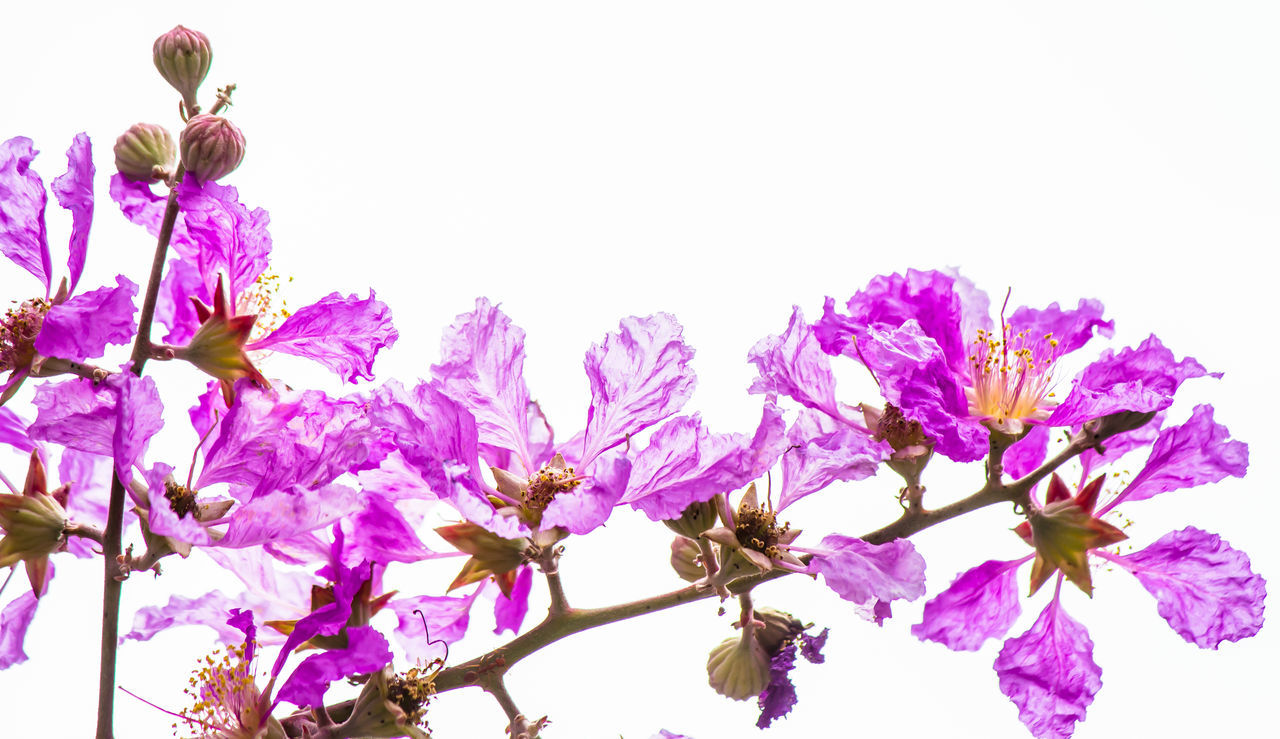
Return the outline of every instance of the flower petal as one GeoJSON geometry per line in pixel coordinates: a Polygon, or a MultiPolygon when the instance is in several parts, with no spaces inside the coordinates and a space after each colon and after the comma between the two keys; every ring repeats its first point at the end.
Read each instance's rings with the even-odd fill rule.
{"type": "Polygon", "coordinates": [[[52,181],[51,188],[61,206],[72,212],[72,230],[70,238],[68,263],[69,273],[68,291],[73,294],[85,264],[89,233],[94,209],[93,182],[95,170],[92,160],[91,143],[86,133],[79,133],[74,137],[71,147],[67,150],[68,167],[67,172],[52,181]]]}
{"type": "Polygon", "coordinates": [[[925,593],[925,561],[908,540],[900,539],[875,546],[859,539],[833,533],[823,539],[810,564],[810,572],[822,574],[827,585],[843,599],[864,605],[875,599],[889,601],[900,598],[912,601],[925,593]]]}
{"type": "Polygon", "coordinates": [[[758,706],[761,712],[756,724],[759,729],[769,728],[774,719],[786,716],[797,703],[796,689],[789,677],[790,671],[794,668],[797,649],[795,642],[785,643],[771,658],[768,685],[758,698],[758,706]]]}
{"type": "Polygon", "coordinates": [[[1021,613],[1016,576],[1018,566],[1026,562],[1026,558],[1013,561],[987,561],[957,576],[950,586],[925,604],[922,621],[912,627],[912,634],[921,640],[935,641],[953,650],[976,651],[990,638],[1002,638],[1021,613]]]}
{"type": "Polygon", "coordinates": [[[803,497],[818,491],[837,481],[848,481],[864,479],[874,475],[880,462],[887,457],[890,451],[887,444],[874,441],[868,433],[835,421],[815,411],[806,409],[801,411],[786,437],[792,446],[782,455],[782,483],[778,506],[779,512],[803,497]]]}
{"type": "Polygon", "coordinates": [[[1191,357],[1176,362],[1171,352],[1153,334],[1137,348],[1125,348],[1117,354],[1107,350],[1075,378],[1071,391],[1045,423],[1054,426],[1074,426],[1104,415],[1124,411],[1146,412],[1162,410],[1172,405],[1174,393],[1184,380],[1208,375],[1220,378],[1220,373],[1210,373],[1191,357]]]}
{"type": "Polygon", "coordinates": [[[206,286],[212,288],[220,271],[227,275],[232,303],[255,282],[267,266],[272,243],[267,227],[270,219],[267,211],[259,207],[251,211],[239,202],[237,188],[212,182],[198,183],[188,176],[178,188],[182,217],[189,235],[198,247],[197,262],[206,286]]]}
{"type": "Polygon", "coordinates": [[[116,422],[113,434],[113,453],[117,476],[127,485],[132,479],[134,466],[140,463],[148,447],[150,439],[163,427],[163,406],[156,383],[152,377],[138,377],[128,370],[109,377],[104,385],[117,384],[119,396],[116,422]]]}
{"type": "Polygon", "coordinates": [[[284,700],[301,707],[322,705],[324,693],[332,682],[351,675],[374,673],[393,660],[389,644],[381,634],[368,625],[346,628],[348,646],[343,649],[332,649],[310,656],[298,665],[277,692],[277,700],[284,700]]]}
{"type": "Polygon", "coordinates": [[[134,617],[132,630],[120,638],[120,641],[148,641],[156,635],[171,628],[190,625],[203,625],[216,630],[219,640],[228,643],[235,643],[240,640],[240,631],[226,624],[226,615],[231,608],[245,605],[245,598],[241,596],[228,596],[219,591],[215,590],[195,597],[172,595],[165,606],[151,606],[140,608],[134,617]]]}
{"type": "Polygon", "coordinates": [[[379,349],[392,346],[399,335],[392,324],[389,307],[375,298],[371,289],[369,297],[361,301],[355,293],[345,298],[335,292],[294,313],[278,328],[266,337],[247,346],[248,350],[270,350],[314,360],[331,370],[346,382],[355,382],[359,379],[373,380],[372,366],[379,349]]]}
{"type": "Polygon", "coordinates": [[[28,657],[23,649],[26,633],[35,614],[39,601],[33,592],[29,591],[8,602],[0,613],[0,670],[28,661],[28,657]]]}
{"type": "Polygon", "coordinates": [[[116,278],[117,287],[104,287],[73,297],[51,308],[47,314],[35,343],[36,351],[47,357],[57,357],[79,362],[102,356],[107,344],[125,344],[133,339],[136,329],[134,297],[138,291],[138,286],[119,274],[116,278]]]}
{"type": "MultiPolygon", "coordinates": [[[[158,195],[152,191],[150,182],[132,180],[117,172],[110,178],[109,193],[127,219],[134,224],[142,226],[154,237],[159,236],[167,203],[167,195],[158,195]]],[[[178,218],[174,224],[169,247],[186,260],[195,260],[199,252],[199,247],[188,233],[183,218],[178,218]]]]}
{"type": "Polygon", "coordinates": [[[232,511],[226,534],[217,544],[222,547],[245,547],[288,538],[326,526],[360,509],[364,502],[355,490],[339,484],[331,484],[312,490],[301,486],[278,490],[256,497],[247,503],[238,506],[232,511]]]}
{"type": "Polygon", "coordinates": [[[1085,628],[1064,612],[1055,597],[1040,615],[1030,630],[1021,636],[1007,640],[994,664],[1001,690],[1019,708],[1019,717],[1037,739],[1067,739],[1073,734],[1075,722],[1084,720],[1087,708],[1102,685],[1101,670],[1092,660],[1093,645],[1085,628]]]}
{"type": "Polygon", "coordinates": [[[52,280],[52,264],[48,245],[44,216],[47,198],[43,182],[37,173],[30,169],[31,162],[39,152],[33,148],[33,141],[24,137],[14,137],[0,145],[0,252],[18,265],[38,278],[45,287],[47,296],[52,280]]]}
{"type": "Polygon", "coordinates": [[[470,608],[474,600],[474,595],[465,597],[441,596],[425,596],[393,599],[387,606],[398,615],[399,624],[394,633],[397,642],[405,652],[411,662],[425,662],[443,654],[438,647],[431,646],[429,642],[442,641],[446,644],[452,644],[462,639],[468,629],[470,608]],[[421,617],[414,611],[422,611],[421,617]]]}
{"type": "Polygon", "coordinates": [[[506,450],[515,455],[527,475],[536,472],[529,448],[529,393],[522,375],[524,357],[524,331],[513,325],[508,317],[484,298],[477,298],[475,311],[458,316],[442,338],[442,362],[432,366],[432,373],[444,393],[462,405],[474,416],[480,443],[506,450]]]}
{"type": "Polygon", "coordinates": [[[364,499],[368,505],[352,519],[353,525],[352,550],[363,558],[383,564],[390,562],[411,563],[441,556],[424,545],[394,505],[380,495],[366,490],[364,499]]]}
{"type": "Polygon", "coordinates": [[[510,631],[513,635],[518,633],[529,608],[528,598],[532,587],[533,575],[533,568],[529,566],[524,566],[516,578],[510,599],[499,591],[496,597],[494,607],[495,625],[494,634],[501,634],[505,631],[510,631]]]}
{"type": "Polygon", "coordinates": [[[155,310],[155,320],[169,329],[163,340],[170,344],[186,344],[194,335],[201,323],[195,310],[191,299],[196,298],[206,305],[214,304],[213,290],[205,284],[198,268],[192,261],[176,258],[169,260],[168,267],[162,280],[155,310]]]}
{"type": "Polygon", "coordinates": [[[1045,459],[1047,455],[1050,432],[1050,428],[1042,425],[1034,425],[1024,437],[1007,449],[1002,460],[1004,471],[1015,479],[1023,477],[1036,469],[1045,459]]]}
{"type": "Polygon", "coordinates": [[[116,418],[116,398],[112,388],[104,383],[97,386],[87,380],[73,379],[62,382],[45,383],[36,388],[32,403],[38,408],[37,417],[29,429],[31,438],[107,457],[113,456],[113,440],[116,418]]]}
{"type": "Polygon", "coordinates": [[[622,320],[618,332],[606,336],[603,345],[593,345],[586,355],[584,362],[592,394],[584,438],[583,467],[587,466],[601,453],[623,442],[630,436],[676,413],[691,396],[696,380],[689,363],[694,351],[683,342],[681,325],[670,314],[658,313],[645,318],[629,317],[622,320]]]}
{"type": "Polygon", "coordinates": [[[1049,334],[1058,342],[1057,351],[1059,355],[1066,354],[1082,347],[1091,339],[1095,332],[1106,337],[1114,336],[1114,321],[1104,321],[1102,317],[1104,309],[1102,302],[1081,298],[1075,310],[1062,310],[1056,301],[1044,309],[1019,308],[1009,317],[1008,324],[1016,331],[1026,331],[1033,337],[1049,334]]]}
{"type": "Polygon", "coordinates": [[[1099,513],[1105,513],[1121,503],[1143,500],[1165,492],[1219,481],[1229,476],[1244,477],[1248,466],[1248,447],[1245,443],[1231,439],[1227,427],[1213,422],[1213,407],[1205,404],[1196,407],[1188,421],[1180,426],[1165,429],[1159,435],[1143,468],[1117,497],[1099,513]]]}
{"type": "Polygon", "coordinates": [[[764,337],[748,352],[748,360],[756,365],[758,373],[748,392],[786,395],[804,406],[821,411],[837,419],[844,420],[835,397],[835,380],[831,370],[829,357],[822,351],[812,327],[804,322],[803,314],[798,306],[794,306],[786,331],[782,335],[764,337]]]}
{"type": "Polygon", "coordinates": [[[1170,532],[1143,550],[1127,555],[1105,557],[1130,571],[1157,600],[1159,613],[1181,637],[1202,648],[1215,649],[1224,641],[1235,641],[1255,635],[1260,629],[1264,621],[1265,580],[1253,572],[1248,555],[1232,548],[1218,536],[1193,527],[1187,527],[1180,531],[1170,532]]]}
{"type": "Polygon", "coordinates": [[[16,413],[8,408],[0,407],[0,442],[8,445],[28,456],[35,447],[29,435],[28,424],[16,413]]]}

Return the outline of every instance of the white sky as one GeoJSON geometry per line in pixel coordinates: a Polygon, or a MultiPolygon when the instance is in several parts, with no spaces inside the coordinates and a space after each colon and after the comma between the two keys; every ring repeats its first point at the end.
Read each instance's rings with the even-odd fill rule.
{"type": "MultiPolygon", "coordinates": [[[[99,203],[84,286],[122,271],[142,283],[154,244],[121,217],[106,193],[113,138],[138,119],[177,127],[176,96],[151,68],[150,42],[178,22],[208,33],[216,54],[207,88],[238,82],[231,114],[249,139],[246,163],[225,181],[271,212],[275,270],[294,279],[285,297],[296,308],[332,291],[376,291],[393,309],[401,341],[379,359],[380,377],[413,381],[438,357],[439,331],[483,293],[528,331],[527,383],[563,439],[582,426],[588,398],[581,353],[626,315],[670,310],[683,322],[701,380],[693,404],[718,431],[747,430],[759,417],[744,353],[760,337],[783,330],[793,302],[815,317],[825,294],[843,300],[879,272],[956,265],[995,296],[1012,286],[1014,305],[1099,297],[1117,323],[1117,348],[1151,334],[1227,377],[1188,384],[1172,420],[1205,400],[1252,452],[1251,476],[1126,508],[1138,547],[1189,523],[1223,535],[1270,578],[1278,575],[1275,431],[1270,426],[1276,376],[1274,260],[1280,191],[1277,12],[1271,3],[1085,2],[1053,7],[1023,3],[528,3],[279,5],[155,3],[28,4],[7,8],[0,30],[0,137],[28,135],[44,153],[35,164],[47,181],[61,172],[72,134],[87,129],[95,144],[99,203]]],[[[908,635],[924,601],[899,605],[883,630],[864,623],[824,587],[796,578],[760,589],[756,600],[832,628],[827,664],[797,668],[800,703],[767,737],[875,735],[1017,738],[1029,736],[995,683],[995,643],[977,654],[954,654],[908,635]]],[[[708,602],[570,638],[515,668],[508,684],[526,713],[552,716],[551,737],[646,737],[663,727],[703,739],[754,735],[755,704],[731,704],[706,688],[705,654],[731,631],[708,602]]],[[[1067,592],[1066,610],[1089,627],[1105,685],[1075,736],[1260,736],[1277,689],[1275,629],[1209,654],[1181,641],[1156,614],[1154,601],[1125,573],[1097,572],[1095,599],[1067,592]]],[[[59,573],[26,642],[30,662],[0,674],[3,736],[79,737],[92,734],[101,568],[58,558],[59,573]]],[[[606,533],[571,541],[562,567],[572,603],[603,605],[679,587],[665,568],[667,534],[638,515],[619,510],[606,533]]],[[[991,510],[916,537],[929,563],[930,598],[958,572],[987,558],[1021,556],[1008,510],[991,510]]],[[[174,709],[192,661],[210,647],[208,632],[189,628],[121,651],[121,684],[174,709]]],[[[814,535],[863,533],[891,520],[897,484],[887,475],[797,504],[790,520],[814,535]]],[[[443,695],[429,712],[437,737],[501,736],[503,720],[493,700],[475,690],[443,695]]],[[[226,582],[196,557],[126,584],[126,626],[136,606],[226,582]]],[[[121,694],[117,726],[120,739],[167,735],[169,719],[121,694]]],[[[934,505],[977,489],[978,468],[950,473],[939,460],[925,478],[934,505]]],[[[182,366],[151,366],[181,412],[194,380],[182,366]]],[[[339,392],[335,379],[283,360],[266,373],[339,392]]],[[[181,465],[194,440],[180,411],[168,421],[170,462],[181,465]]],[[[0,299],[28,297],[33,281],[16,269],[0,268],[0,299]]],[[[842,400],[871,399],[865,379],[846,367],[842,400]]],[[[452,563],[408,571],[420,583],[445,584],[452,563]]],[[[63,249],[69,222],[51,207],[51,244],[63,249]]],[[[1040,595],[1011,633],[1025,632],[1045,601],[1040,595]]],[[[0,455],[7,476],[22,478],[20,458],[0,455]]],[[[466,659],[490,643],[482,640],[453,652],[466,659]]]]}

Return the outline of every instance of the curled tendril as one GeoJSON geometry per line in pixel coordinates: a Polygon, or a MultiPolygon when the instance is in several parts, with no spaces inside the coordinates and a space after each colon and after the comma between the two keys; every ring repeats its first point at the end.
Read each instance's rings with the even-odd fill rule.
{"type": "Polygon", "coordinates": [[[438,643],[442,644],[445,652],[443,657],[434,659],[433,663],[438,662],[441,668],[447,663],[449,655],[449,647],[447,642],[442,639],[430,640],[429,627],[426,620],[424,612],[420,609],[414,609],[413,613],[419,615],[424,625],[424,633],[427,639],[428,646],[438,643]]]}

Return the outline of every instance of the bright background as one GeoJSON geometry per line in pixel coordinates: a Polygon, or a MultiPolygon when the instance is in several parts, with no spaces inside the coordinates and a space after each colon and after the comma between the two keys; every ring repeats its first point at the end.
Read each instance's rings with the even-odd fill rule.
{"type": "MultiPolygon", "coordinates": [[[[1226,378],[1188,383],[1171,421],[1185,420],[1195,402],[1213,401],[1217,419],[1252,446],[1250,477],[1127,507],[1137,547],[1189,523],[1223,535],[1273,581],[1280,572],[1274,414],[1277,352],[1274,264],[1280,191],[1277,14],[1274,4],[1160,2],[1071,3],[582,3],[350,4],[26,3],[7,8],[0,29],[0,136],[29,135],[44,152],[35,165],[47,181],[63,171],[71,135],[85,129],[95,141],[98,205],[85,286],[100,284],[119,270],[142,282],[154,243],[120,216],[106,194],[113,138],[138,119],[177,127],[176,96],[151,68],[151,40],[178,22],[208,33],[216,55],[203,100],[226,81],[239,83],[231,115],[249,139],[246,163],[229,178],[247,204],[271,210],[275,271],[294,278],[284,297],[296,308],[332,291],[376,291],[393,309],[401,340],[379,358],[380,378],[421,378],[437,358],[440,329],[486,294],[528,331],[526,381],[563,439],[582,426],[588,398],[581,353],[627,315],[669,310],[683,322],[701,381],[692,404],[717,431],[753,429],[759,412],[744,354],[758,338],[783,330],[793,302],[815,317],[826,294],[843,300],[879,272],[957,265],[997,299],[1012,286],[1014,306],[1099,297],[1117,323],[1115,346],[1133,345],[1152,333],[1226,378]]],[[[1028,737],[990,669],[999,645],[960,655],[909,636],[923,603],[895,604],[895,618],[878,630],[822,586],[796,578],[759,589],[756,600],[832,628],[826,665],[801,665],[794,674],[801,703],[766,736],[1028,737]]],[[[573,637],[520,664],[508,677],[513,697],[527,714],[552,716],[551,737],[647,737],[663,727],[703,739],[756,735],[754,703],[730,704],[706,687],[705,653],[732,632],[711,601],[573,637]]],[[[1211,655],[1181,641],[1156,614],[1154,601],[1126,573],[1096,572],[1096,598],[1065,592],[1066,610],[1089,627],[1106,683],[1075,736],[1261,736],[1271,729],[1280,639],[1272,628],[1211,655]]],[[[59,571],[26,642],[31,661],[0,674],[1,735],[81,737],[93,733],[101,563],[56,558],[59,571]]],[[[618,510],[605,532],[570,541],[562,569],[572,603],[601,606],[679,587],[666,565],[668,534],[636,513],[618,510]]],[[[929,562],[930,597],[971,564],[1027,551],[1006,529],[1017,521],[1002,507],[946,524],[914,538],[929,562]]],[[[193,660],[210,647],[210,631],[188,628],[121,649],[120,684],[174,709],[193,660]]],[[[811,534],[869,532],[894,516],[896,481],[888,474],[803,501],[788,517],[811,534]]],[[[198,556],[166,563],[164,577],[137,576],[125,587],[125,626],[134,607],[232,582],[198,556]]],[[[490,697],[472,689],[442,696],[429,713],[437,737],[502,737],[503,717],[490,697]]],[[[194,440],[182,413],[198,381],[187,368],[151,364],[177,411],[151,455],[183,466],[194,440]]],[[[121,694],[117,725],[120,738],[167,736],[169,718],[121,694]]],[[[938,459],[925,478],[933,506],[977,489],[979,467],[951,472],[938,459]]],[[[266,374],[339,392],[334,378],[282,360],[266,374]]],[[[440,588],[458,562],[408,569],[410,587],[440,588]]],[[[24,272],[0,268],[0,297],[29,298],[33,283],[24,272]]],[[[865,377],[844,368],[843,400],[874,399],[865,377]]],[[[65,245],[69,219],[51,206],[51,244],[65,245]]],[[[1045,589],[1010,633],[1024,632],[1046,600],[1045,589]]],[[[482,638],[454,650],[462,660],[497,642],[482,638]]],[[[23,460],[4,453],[4,473],[21,480],[23,460]]],[[[492,627],[479,610],[471,629],[483,638],[492,627]]],[[[529,624],[545,602],[539,585],[529,624]]],[[[19,575],[4,599],[26,589],[19,575]]]]}

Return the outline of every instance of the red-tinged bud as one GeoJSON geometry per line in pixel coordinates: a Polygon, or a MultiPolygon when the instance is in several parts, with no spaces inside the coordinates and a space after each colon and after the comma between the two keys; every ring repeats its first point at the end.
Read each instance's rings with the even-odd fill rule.
{"type": "Polygon", "coordinates": [[[153,45],[153,61],[161,76],[182,95],[184,105],[190,115],[199,111],[196,96],[198,88],[208,74],[211,65],[212,53],[208,37],[204,34],[179,25],[156,39],[153,45]]]}
{"type": "Polygon", "coordinates": [[[1028,516],[1032,543],[1036,550],[1031,579],[1031,594],[1035,593],[1056,571],[1060,571],[1073,583],[1091,597],[1092,587],[1087,555],[1088,550],[1112,545],[1128,538],[1124,533],[1114,526],[1092,516],[1072,498],[1047,505],[1028,516]]]}
{"type": "Polygon", "coordinates": [[[216,181],[236,169],[243,159],[245,152],[245,138],[238,128],[225,118],[207,114],[201,114],[192,117],[179,136],[179,149],[184,169],[202,182],[216,181]]]}
{"type": "Polygon", "coordinates": [[[0,568],[9,567],[21,562],[25,563],[32,590],[37,598],[43,594],[47,578],[49,555],[65,547],[68,520],[66,512],[56,499],[62,490],[48,493],[45,471],[37,451],[32,451],[28,475],[21,495],[0,494],[0,528],[5,535],[0,541],[0,568]]]}
{"type": "Polygon", "coordinates": [[[228,406],[234,402],[233,386],[236,380],[247,376],[262,388],[269,388],[270,384],[251,362],[244,349],[256,319],[254,315],[232,315],[226,292],[224,280],[220,275],[212,307],[204,305],[199,299],[191,298],[201,325],[186,346],[175,349],[173,357],[187,361],[219,380],[228,406]]]}
{"type": "Polygon", "coordinates": [[[120,173],[133,180],[154,181],[168,178],[175,163],[177,149],[171,134],[162,126],[154,124],[136,123],[117,138],[114,148],[116,168],[120,173]]]}

